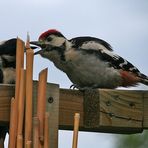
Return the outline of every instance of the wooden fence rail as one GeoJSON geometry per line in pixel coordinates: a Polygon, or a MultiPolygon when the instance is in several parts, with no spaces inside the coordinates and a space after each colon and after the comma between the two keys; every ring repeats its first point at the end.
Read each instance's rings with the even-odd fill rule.
{"type": "MultiPolygon", "coordinates": [[[[77,91],[79,90],[59,89],[59,85],[48,83],[46,93],[47,98],[46,101],[48,102],[46,108],[51,111],[49,124],[51,128],[50,129],[50,133],[56,134],[55,132],[51,132],[51,130],[59,129],[66,130],[73,130],[73,117],[76,112],[80,113],[81,116],[80,121],[80,131],[88,131],[114,133],[126,134],[139,133],[148,128],[148,91],[122,90],[100,89],[96,91],[90,90],[83,92],[77,91]]],[[[10,116],[10,105],[11,99],[14,95],[14,85],[0,85],[0,125],[8,125],[10,116]]],[[[33,94],[34,102],[36,102],[37,94],[37,82],[34,82],[33,94]]],[[[34,108],[34,113],[36,112],[36,108],[34,108]]],[[[56,139],[58,135],[54,135],[56,139]]],[[[36,106],[36,103],[33,104],[36,106]]]]}

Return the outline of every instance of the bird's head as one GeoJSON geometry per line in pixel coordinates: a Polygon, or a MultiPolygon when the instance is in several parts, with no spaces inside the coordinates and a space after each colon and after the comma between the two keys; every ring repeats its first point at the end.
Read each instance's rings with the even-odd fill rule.
{"type": "Polygon", "coordinates": [[[41,47],[43,50],[50,51],[54,49],[55,48],[65,48],[65,43],[66,45],[65,41],[66,43],[66,38],[58,31],[54,29],[51,29],[45,32],[40,35],[38,41],[31,41],[30,43],[37,46],[41,47]]]}
{"type": "Polygon", "coordinates": [[[45,32],[40,35],[38,41],[34,41],[30,42],[32,44],[40,47],[42,49],[34,53],[36,54],[34,55],[39,54],[43,57],[48,59],[54,62],[55,63],[59,62],[64,61],[64,54],[67,49],[71,46],[71,43],[58,31],[54,29],[51,29],[45,32]]]}

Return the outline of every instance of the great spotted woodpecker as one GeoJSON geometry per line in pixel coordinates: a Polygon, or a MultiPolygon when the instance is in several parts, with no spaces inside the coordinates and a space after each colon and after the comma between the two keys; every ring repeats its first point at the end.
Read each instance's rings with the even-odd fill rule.
{"type": "MultiPolygon", "coordinates": [[[[13,39],[8,39],[10,40],[0,42],[0,83],[9,84],[15,83],[15,76],[16,60],[16,38],[11,38],[13,39]]],[[[0,138],[4,139],[6,134],[9,130],[10,129],[6,126],[0,126],[0,138]]]]}
{"type": "MultiPolygon", "coordinates": [[[[7,84],[14,84],[15,82],[16,74],[15,76],[16,62],[16,45],[17,39],[15,38],[10,39],[5,41],[0,42],[0,83],[7,84]]],[[[9,128],[8,127],[0,126],[0,139],[5,137],[6,133],[7,133],[9,128]]],[[[34,48],[36,47],[32,47],[30,48],[34,48]]]]}
{"type": "Polygon", "coordinates": [[[54,29],[52,29],[45,32],[40,35],[38,41],[32,41],[31,44],[41,47],[41,49],[35,54],[39,54],[43,57],[48,59],[53,62],[55,66],[61,70],[66,73],[70,80],[73,82],[74,86],[81,89],[86,88],[116,88],[120,86],[126,87],[130,86],[134,86],[139,83],[144,83],[142,84],[148,85],[148,77],[140,72],[136,67],[126,60],[118,55],[114,53],[112,47],[106,41],[93,37],[86,36],[84,37],[79,37],[73,38],[69,40],[65,38],[63,34],[58,31],[54,29]]]}
{"type": "Polygon", "coordinates": [[[8,39],[10,40],[0,42],[0,83],[10,84],[15,83],[15,76],[16,60],[16,38],[12,38],[14,39],[8,39]]]}

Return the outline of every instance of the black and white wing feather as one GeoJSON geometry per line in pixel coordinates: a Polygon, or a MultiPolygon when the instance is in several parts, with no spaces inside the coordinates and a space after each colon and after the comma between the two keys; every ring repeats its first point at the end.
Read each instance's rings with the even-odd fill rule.
{"type": "Polygon", "coordinates": [[[132,64],[131,63],[120,56],[114,53],[112,48],[110,44],[105,41],[104,40],[92,37],[79,37],[69,40],[73,43],[73,47],[77,49],[78,50],[80,50],[85,53],[94,54],[99,58],[100,58],[106,62],[107,62],[110,67],[113,67],[118,70],[121,70],[130,72],[143,79],[148,79],[148,77],[143,74],[132,64]]]}
{"type": "Polygon", "coordinates": [[[0,55],[15,55],[16,53],[16,38],[11,38],[13,39],[8,39],[10,40],[0,42],[0,55]]]}
{"type": "Polygon", "coordinates": [[[98,54],[101,54],[103,59],[104,60],[108,62],[109,62],[110,65],[116,69],[117,69],[121,70],[120,69],[124,71],[130,72],[143,79],[144,79],[148,80],[148,77],[140,72],[135,66],[125,59],[118,55],[113,53],[112,51],[100,50],[100,53],[98,54]]]}
{"type": "Polygon", "coordinates": [[[104,48],[110,51],[114,51],[113,50],[110,44],[103,40],[98,38],[86,36],[87,37],[79,37],[73,38],[70,40],[69,40],[73,45],[74,48],[79,48],[88,49],[92,49],[97,50],[101,48],[104,48]]]}

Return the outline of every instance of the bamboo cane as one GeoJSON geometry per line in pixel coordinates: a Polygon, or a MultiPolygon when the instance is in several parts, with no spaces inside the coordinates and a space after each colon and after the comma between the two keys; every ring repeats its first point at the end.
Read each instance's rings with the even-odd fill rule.
{"type": "Polygon", "coordinates": [[[30,49],[31,48],[30,45],[30,39],[29,32],[27,32],[27,38],[26,45],[26,49],[30,49]]]}
{"type": "Polygon", "coordinates": [[[73,137],[73,141],[72,148],[77,148],[78,138],[79,122],[80,118],[80,114],[79,113],[75,113],[74,120],[74,128],[73,137]]]}
{"type": "Polygon", "coordinates": [[[25,147],[28,148],[32,148],[32,141],[27,141],[25,147]]]}
{"type": "MultiPolygon", "coordinates": [[[[26,54],[26,100],[25,115],[25,148],[27,145],[27,141],[33,141],[32,140],[32,104],[33,88],[33,78],[32,80],[33,74],[33,56],[34,54],[32,49],[27,49],[26,54]]],[[[31,143],[33,142],[29,142],[31,143]]]]}
{"type": "Polygon", "coordinates": [[[21,134],[22,135],[17,135],[17,148],[23,148],[23,135],[21,134]]]}
{"type": "Polygon", "coordinates": [[[24,43],[21,39],[17,38],[17,42],[16,55],[16,76],[15,91],[15,99],[18,100],[19,91],[20,85],[19,87],[20,81],[20,76],[21,68],[25,67],[24,66],[24,43]]]}
{"type": "Polygon", "coordinates": [[[39,137],[41,145],[43,145],[44,139],[44,124],[45,110],[46,106],[45,108],[46,100],[46,91],[47,75],[47,68],[43,70],[42,70],[39,75],[38,91],[37,102],[37,115],[39,119],[40,124],[38,125],[40,126],[39,129],[39,137]]]}
{"type": "Polygon", "coordinates": [[[14,109],[15,111],[15,105],[16,101],[13,97],[11,100],[11,104],[10,117],[10,122],[9,137],[9,142],[8,147],[11,148],[15,148],[15,144],[16,138],[14,135],[15,131],[15,125],[16,123],[15,118],[15,114],[14,109]]]}
{"type": "Polygon", "coordinates": [[[45,114],[45,118],[44,131],[44,148],[49,148],[49,141],[50,143],[49,138],[49,112],[46,112],[45,114]]]}
{"type": "Polygon", "coordinates": [[[20,75],[20,71],[22,67],[23,69],[24,63],[24,43],[21,39],[17,38],[16,54],[16,77],[15,92],[15,103],[12,105],[14,105],[13,110],[13,114],[14,114],[13,118],[10,123],[11,123],[10,126],[10,134],[11,132],[10,137],[9,144],[10,148],[16,147],[16,141],[17,131],[18,111],[18,99],[19,91],[20,75]],[[14,140],[11,140],[12,139],[14,140]]]}
{"type": "Polygon", "coordinates": [[[17,139],[17,148],[23,148],[23,127],[24,115],[25,99],[25,71],[22,67],[21,71],[20,80],[20,89],[19,93],[18,108],[18,124],[17,139]]]}
{"type": "Polygon", "coordinates": [[[39,146],[39,120],[37,116],[36,116],[34,117],[33,118],[33,148],[38,148],[39,146]]]}

